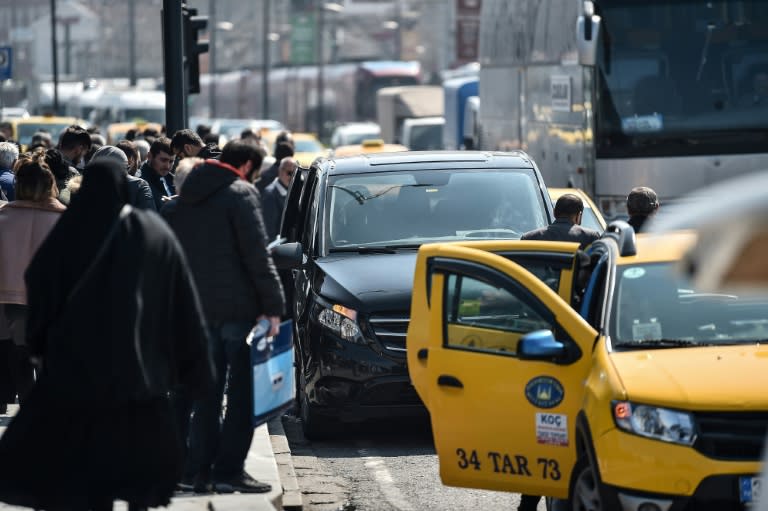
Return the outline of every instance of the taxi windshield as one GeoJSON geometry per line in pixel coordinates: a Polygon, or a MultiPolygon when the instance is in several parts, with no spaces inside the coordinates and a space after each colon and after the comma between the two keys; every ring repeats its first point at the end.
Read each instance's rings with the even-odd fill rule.
{"type": "Polygon", "coordinates": [[[485,169],[481,170],[458,169],[430,171],[406,169],[402,171],[331,176],[327,198],[326,213],[328,217],[326,233],[327,244],[331,251],[381,246],[413,246],[432,241],[451,241],[473,239],[519,239],[524,232],[547,225],[546,210],[534,172],[529,169],[485,169]]]}
{"type": "Polygon", "coordinates": [[[613,346],[619,348],[655,348],[756,343],[768,339],[768,294],[753,294],[741,296],[733,294],[699,292],[689,280],[679,275],[675,262],[618,266],[610,330],[613,346]]]}

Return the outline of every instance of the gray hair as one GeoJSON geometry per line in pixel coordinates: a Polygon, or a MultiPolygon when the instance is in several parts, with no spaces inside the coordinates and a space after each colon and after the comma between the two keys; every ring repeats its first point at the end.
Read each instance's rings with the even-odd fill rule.
{"type": "Polygon", "coordinates": [[[0,168],[11,169],[19,156],[19,150],[16,144],[11,142],[0,142],[0,168]]]}
{"type": "Polygon", "coordinates": [[[183,184],[189,174],[195,167],[204,162],[203,158],[195,157],[188,157],[179,161],[175,170],[174,179],[174,184],[178,193],[181,193],[183,184]]]}

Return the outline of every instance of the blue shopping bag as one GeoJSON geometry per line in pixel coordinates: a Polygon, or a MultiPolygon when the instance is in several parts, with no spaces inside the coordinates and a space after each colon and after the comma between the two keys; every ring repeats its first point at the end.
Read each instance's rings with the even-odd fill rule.
{"type": "Polygon", "coordinates": [[[264,337],[269,328],[268,322],[257,324],[252,330],[247,339],[250,345],[253,391],[253,426],[257,427],[275,417],[281,416],[293,403],[296,393],[292,331],[292,320],[288,320],[281,323],[278,335],[271,337],[264,337]]]}

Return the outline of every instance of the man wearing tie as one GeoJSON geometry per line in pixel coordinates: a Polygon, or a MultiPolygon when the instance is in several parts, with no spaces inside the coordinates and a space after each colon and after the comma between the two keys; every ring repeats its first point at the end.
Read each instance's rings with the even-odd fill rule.
{"type": "Polygon", "coordinates": [[[151,144],[150,149],[147,155],[147,160],[141,167],[137,176],[147,181],[151,189],[157,210],[159,211],[164,201],[176,194],[173,177],[171,170],[174,159],[170,139],[166,137],[159,137],[151,144]]]}

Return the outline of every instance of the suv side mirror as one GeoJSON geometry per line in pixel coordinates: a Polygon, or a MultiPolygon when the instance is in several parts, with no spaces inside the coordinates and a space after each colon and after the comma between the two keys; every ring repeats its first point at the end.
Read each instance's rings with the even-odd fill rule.
{"type": "Polygon", "coordinates": [[[279,245],[270,251],[271,256],[278,270],[279,269],[291,269],[300,267],[303,263],[302,244],[298,242],[292,242],[279,245]]]}
{"type": "Polygon", "coordinates": [[[597,56],[597,45],[599,37],[601,22],[601,17],[594,14],[594,4],[589,0],[584,1],[584,13],[577,18],[577,37],[578,57],[580,65],[593,66],[596,64],[597,56]]]}

